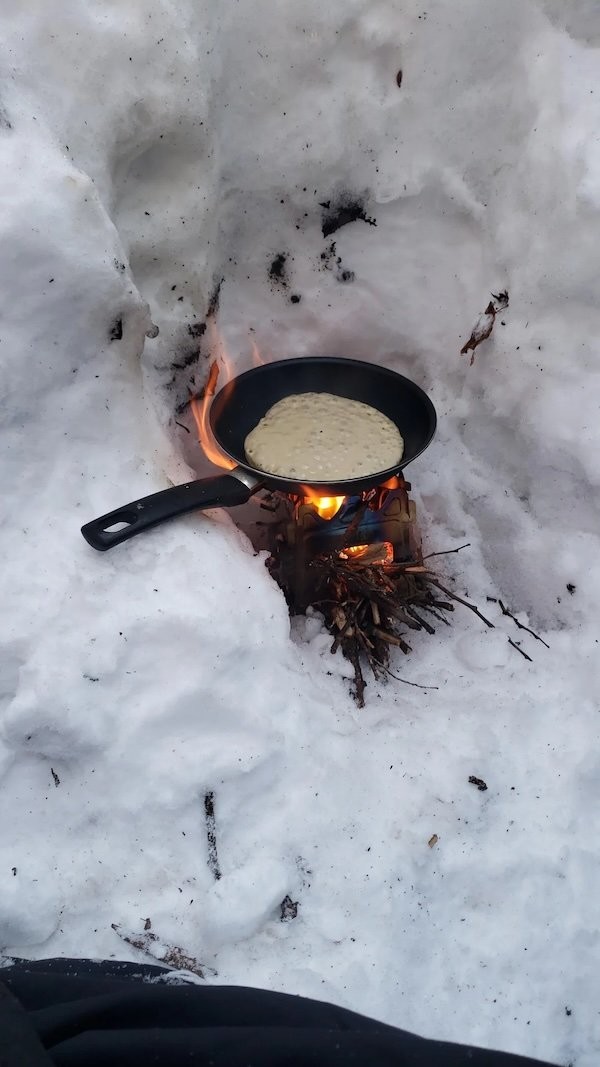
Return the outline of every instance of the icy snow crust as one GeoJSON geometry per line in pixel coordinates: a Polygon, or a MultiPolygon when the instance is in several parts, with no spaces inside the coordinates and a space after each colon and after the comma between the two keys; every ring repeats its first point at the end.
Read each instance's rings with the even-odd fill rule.
{"type": "Polygon", "coordinates": [[[43,0],[3,4],[0,149],[3,555],[0,891],[0,945],[7,954],[144,958],[110,927],[139,934],[149,916],[158,939],[205,963],[210,981],[248,983],[327,999],[430,1036],[495,1046],[581,1067],[598,1065],[598,710],[599,509],[600,21],[594,2],[337,0],[299,4],[63,0],[59,17],[43,0]],[[251,365],[252,341],[266,358],[324,353],[371,359],[410,375],[430,393],[440,414],[437,440],[410,469],[429,551],[472,545],[438,563],[499,625],[489,632],[466,611],[394,667],[433,690],[369,685],[367,708],[359,714],[348,694],[347,666],[331,655],[316,617],[290,626],[282,596],[228,514],[189,516],[100,556],[85,546],[78,526],[99,513],[191,474],[181,455],[208,471],[173,411],[206,377],[211,329],[195,340],[221,277],[218,329],[238,372],[251,365]],[[471,367],[457,354],[490,296],[506,287],[511,301],[471,367]],[[344,193],[364,203],[364,215],[323,238],[321,213],[344,193]],[[222,880],[215,882],[207,866],[203,795],[214,789],[222,880]],[[551,651],[516,629],[485,596],[500,597],[546,639],[551,651]],[[281,924],[279,905],[287,893],[299,904],[297,919],[281,924]],[[523,642],[532,664],[508,645],[508,636],[523,642]],[[467,783],[472,773],[488,782],[484,793],[467,783]]]}

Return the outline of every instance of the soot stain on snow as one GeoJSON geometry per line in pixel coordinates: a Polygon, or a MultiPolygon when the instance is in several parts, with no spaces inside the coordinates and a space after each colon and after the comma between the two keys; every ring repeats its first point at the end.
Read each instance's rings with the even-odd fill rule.
{"type": "Polygon", "coordinates": [[[195,338],[199,338],[203,336],[206,331],[207,327],[206,322],[197,322],[188,325],[188,333],[191,337],[195,338]]]}
{"type": "Polygon", "coordinates": [[[12,123],[9,118],[8,114],[3,106],[0,103],[0,129],[12,130],[13,128],[12,123]]]}
{"type": "MultiPolygon", "coordinates": [[[[173,360],[168,366],[172,376],[164,385],[165,390],[173,390],[175,394],[174,401],[175,415],[182,415],[189,405],[191,398],[199,396],[196,377],[201,360],[208,362],[209,352],[205,351],[204,340],[210,320],[214,320],[218,315],[221,291],[225,278],[221,276],[214,280],[213,288],[209,295],[205,319],[188,323],[173,360]]],[[[175,424],[188,433],[191,431],[186,426],[174,419],[175,424]]]]}
{"type": "Polygon", "coordinates": [[[322,209],[321,223],[323,236],[327,237],[349,223],[359,220],[373,226],[377,225],[376,220],[368,216],[366,212],[365,197],[348,192],[343,192],[336,197],[319,204],[322,209]]]}
{"type": "Polygon", "coordinates": [[[183,370],[189,367],[198,361],[200,353],[200,347],[182,356],[181,361],[173,361],[171,364],[171,369],[176,370],[183,370]]]}
{"type": "Polygon", "coordinates": [[[173,376],[169,382],[167,387],[175,386],[177,379],[177,372],[188,371],[193,368],[185,384],[185,389],[188,394],[187,398],[176,406],[176,413],[181,414],[185,409],[189,401],[189,395],[195,393],[193,386],[196,367],[203,353],[202,340],[208,328],[208,320],[216,318],[219,309],[220,295],[224,277],[220,277],[215,283],[212,291],[209,297],[205,320],[191,323],[187,325],[187,334],[195,343],[191,349],[185,346],[176,359],[171,362],[170,366],[173,376]]]}
{"type": "Polygon", "coordinates": [[[299,901],[294,902],[289,895],[286,895],[280,906],[281,912],[281,922],[288,922],[296,918],[298,913],[299,901]]]}
{"type": "Polygon", "coordinates": [[[337,255],[336,242],[332,241],[324,251],[320,254],[321,265],[321,269],[333,272],[337,281],[343,283],[349,283],[355,281],[355,272],[347,268],[343,265],[341,256],[337,255]]]}
{"type": "Polygon", "coordinates": [[[301,295],[299,294],[292,294],[290,297],[290,302],[294,304],[298,304],[301,300],[301,295]]]}
{"type": "Polygon", "coordinates": [[[289,280],[287,270],[287,261],[288,257],[286,253],[280,252],[274,256],[269,266],[268,275],[272,285],[277,285],[286,288],[289,284],[289,280]]]}
{"type": "Polygon", "coordinates": [[[566,587],[570,595],[574,595],[576,591],[576,585],[572,583],[567,583],[566,587]]]}
{"type": "Polygon", "coordinates": [[[221,289],[224,281],[224,277],[221,277],[215,284],[209,300],[206,318],[216,317],[219,308],[221,289]]]}
{"type": "Polygon", "coordinates": [[[60,785],[60,779],[58,775],[52,767],[50,769],[54,782],[56,788],[60,785]]]}
{"type": "Polygon", "coordinates": [[[123,336],[123,321],[121,317],[118,317],[113,323],[110,329],[109,334],[109,338],[111,342],[121,340],[123,336]]]}

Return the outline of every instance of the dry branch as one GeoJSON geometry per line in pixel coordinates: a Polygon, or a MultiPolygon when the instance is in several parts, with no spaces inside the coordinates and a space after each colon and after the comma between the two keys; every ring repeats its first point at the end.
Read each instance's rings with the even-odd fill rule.
{"type": "Polygon", "coordinates": [[[216,881],[221,879],[221,874],[218,857],[216,835],[216,825],[214,807],[214,794],[212,791],[205,794],[204,801],[208,848],[208,865],[216,881]]]}
{"type": "Polygon", "coordinates": [[[503,615],[509,617],[516,625],[520,629],[528,633],[533,637],[544,645],[548,649],[551,647],[536,633],[531,629],[520,622],[510,610],[506,608],[502,600],[498,600],[498,603],[503,615]]]}
{"type": "Polygon", "coordinates": [[[430,582],[448,596],[471,610],[490,628],[494,628],[494,624],[487,619],[479,610],[476,606],[470,603],[447,589],[436,580],[430,577],[430,582]]]}
{"type": "Polygon", "coordinates": [[[437,687],[422,686],[393,674],[389,668],[390,649],[397,648],[407,655],[412,649],[405,638],[406,631],[435,633],[435,628],[422,616],[425,611],[447,624],[445,614],[455,610],[451,598],[443,601],[432,587],[433,573],[419,563],[371,563],[367,557],[348,560],[335,554],[319,557],[310,564],[317,572],[316,586],[326,595],[314,603],[324,614],[326,624],[333,638],[331,653],[341,649],[354,668],[354,695],[359,707],[364,706],[365,678],[362,667],[365,661],[376,678],[390,676],[405,684],[424,689],[437,687]]]}
{"type": "Polygon", "coordinates": [[[144,933],[124,932],[118,924],[112,922],[111,927],[120,939],[132,947],[144,953],[155,961],[173,969],[188,971],[204,979],[207,968],[196,959],[184,952],[180,947],[164,944],[154,932],[146,926],[150,920],[146,920],[144,933]]]}
{"type": "Polygon", "coordinates": [[[533,662],[531,657],[515,642],[508,636],[508,643],[520,653],[524,658],[530,662],[533,662]]]}

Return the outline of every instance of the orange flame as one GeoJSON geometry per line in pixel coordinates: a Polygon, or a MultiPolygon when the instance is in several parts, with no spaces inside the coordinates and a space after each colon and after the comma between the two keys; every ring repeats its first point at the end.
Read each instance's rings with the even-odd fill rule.
{"type": "Polygon", "coordinates": [[[366,562],[380,564],[393,562],[394,556],[393,545],[389,542],[383,542],[378,544],[353,546],[344,548],[339,554],[342,559],[362,559],[366,562]]]}
{"type": "Polygon", "coordinates": [[[265,365],[266,362],[262,356],[256,342],[252,341],[252,364],[255,369],[261,366],[265,365]]]}
{"type": "Polygon", "coordinates": [[[311,504],[315,509],[321,518],[328,520],[335,516],[342,506],[346,499],[344,496],[326,497],[319,497],[310,490],[306,490],[306,495],[303,501],[305,503],[311,504]]]}
{"type": "MultiPolygon", "coordinates": [[[[235,468],[235,463],[220,450],[213,437],[210,427],[208,417],[211,405],[216,389],[220,371],[218,361],[214,360],[210,367],[207,381],[200,396],[192,398],[190,402],[191,409],[196,425],[200,444],[208,460],[220,468],[231,469],[235,468]]],[[[230,378],[230,367],[224,358],[228,381],[230,378]]]]}

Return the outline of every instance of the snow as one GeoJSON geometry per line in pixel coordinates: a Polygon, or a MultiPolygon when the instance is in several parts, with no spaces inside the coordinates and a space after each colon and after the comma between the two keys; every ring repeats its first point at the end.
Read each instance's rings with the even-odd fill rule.
{"type": "Polygon", "coordinates": [[[159,940],[204,963],[208,981],[251,984],[328,999],[420,1033],[528,1054],[563,1065],[594,1067],[600,1051],[596,982],[600,913],[594,815],[598,802],[598,569],[599,402],[600,18],[592,0],[484,0],[303,4],[63,0],[59,20],[41,0],[3,4],[0,92],[0,294],[3,586],[0,737],[0,948],[8,955],[149,958],[117,937],[111,923],[138,938],[148,917],[159,940]],[[187,328],[202,321],[220,278],[219,341],[237,372],[251,365],[254,344],[265,359],[327,352],[368,359],[410,375],[430,393],[439,413],[439,433],[428,451],[408,469],[428,550],[471,546],[438,562],[444,576],[479,604],[497,626],[489,631],[466,610],[394,666],[406,679],[439,689],[369,685],[364,712],[349,698],[348,665],[332,656],[317,616],[289,622],[283,598],[230,512],[188,516],[100,556],[83,543],[78,526],[114,506],[210,468],[172,414],[206,375],[211,351],[207,332],[200,360],[172,370],[199,347],[187,328]],[[458,353],[492,294],[507,288],[511,299],[471,366],[458,353]],[[321,202],[360,198],[375,227],[358,220],[323,238],[321,202]],[[208,870],[203,795],[214,789],[221,881],[208,870]],[[550,645],[549,650],[516,628],[486,596],[500,598],[550,645]],[[282,924],[279,905],[287,893],[299,906],[297,918],[282,924]],[[272,281],[268,267],[284,253],[288,284],[272,281]],[[533,658],[530,664],[507,643],[509,635],[533,658]],[[468,784],[470,774],[486,780],[487,792],[468,784]]]}

